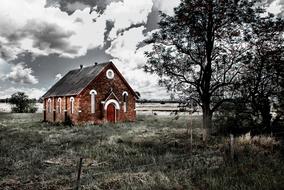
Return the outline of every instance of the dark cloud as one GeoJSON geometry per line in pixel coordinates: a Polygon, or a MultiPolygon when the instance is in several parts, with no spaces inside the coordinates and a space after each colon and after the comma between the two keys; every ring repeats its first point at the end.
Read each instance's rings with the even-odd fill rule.
{"type": "Polygon", "coordinates": [[[98,12],[102,14],[108,5],[112,2],[117,2],[122,1],[124,0],[46,0],[46,7],[58,7],[63,11],[68,13],[69,15],[74,13],[77,10],[81,10],[85,8],[90,8],[90,12],[94,11],[98,12]]]}
{"type": "MultiPolygon", "coordinates": [[[[29,20],[24,27],[12,33],[6,35],[2,33],[2,37],[6,37],[7,41],[6,43],[0,43],[0,57],[6,60],[13,60],[15,55],[17,56],[20,52],[15,52],[18,48],[7,48],[10,47],[19,47],[22,40],[26,39],[30,39],[32,43],[32,47],[40,50],[48,54],[51,52],[54,53],[58,52],[59,54],[63,52],[72,55],[76,55],[81,47],[71,45],[69,41],[70,37],[75,33],[73,32],[64,30],[63,28],[56,24],[52,23],[44,22],[40,22],[36,20],[29,20]]],[[[20,53],[24,53],[21,50],[20,53]]]]}
{"type": "Polygon", "coordinates": [[[7,47],[6,44],[2,44],[0,41],[0,58],[5,59],[3,60],[8,60],[12,58],[13,56],[13,52],[9,51],[10,50],[5,47],[7,47]]]}
{"type": "Polygon", "coordinates": [[[23,30],[25,34],[30,36],[33,40],[33,47],[38,48],[41,50],[52,49],[58,50],[69,53],[70,54],[75,54],[79,51],[79,47],[70,46],[68,39],[75,33],[70,31],[65,31],[59,26],[58,25],[45,22],[38,22],[35,20],[29,20],[23,30]]]}
{"type": "Polygon", "coordinates": [[[158,23],[160,20],[160,11],[156,8],[158,7],[153,6],[152,9],[151,13],[148,16],[148,17],[146,25],[146,30],[143,32],[146,33],[158,28],[158,23]]]}
{"type": "Polygon", "coordinates": [[[133,28],[137,28],[143,26],[145,26],[145,23],[139,23],[137,24],[133,24],[130,26],[126,28],[118,30],[116,34],[118,35],[116,36],[120,35],[123,35],[125,31],[128,31],[133,28]]]}
{"type": "Polygon", "coordinates": [[[106,26],[104,36],[104,40],[105,44],[104,45],[107,50],[108,46],[109,48],[111,44],[111,40],[108,39],[108,37],[111,31],[114,27],[114,21],[107,20],[106,22],[106,26]]]}
{"type": "Polygon", "coordinates": [[[60,72],[63,76],[70,70],[75,68],[79,68],[81,64],[85,66],[91,65],[96,62],[100,63],[101,62],[105,62],[110,60],[112,58],[106,54],[104,50],[99,48],[95,48],[87,51],[86,55],[78,57],[73,58],[59,57],[58,55],[52,54],[48,56],[39,56],[34,58],[31,53],[24,53],[15,60],[14,64],[21,62],[25,62],[28,67],[32,68],[34,76],[40,76],[40,82],[34,86],[40,88],[45,87],[47,88],[54,83],[54,77],[60,72]]]}

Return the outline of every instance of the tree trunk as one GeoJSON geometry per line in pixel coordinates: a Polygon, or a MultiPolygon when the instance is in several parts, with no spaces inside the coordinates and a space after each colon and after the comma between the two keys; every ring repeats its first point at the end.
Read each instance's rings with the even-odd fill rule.
{"type": "Polygon", "coordinates": [[[212,111],[211,113],[209,102],[208,104],[204,104],[202,108],[203,114],[203,141],[206,141],[208,134],[212,133],[211,132],[212,124],[212,111]]]}
{"type": "Polygon", "coordinates": [[[262,100],[261,111],[260,109],[261,117],[261,123],[264,128],[272,130],[271,129],[271,119],[272,117],[270,111],[270,102],[268,98],[264,98],[266,99],[262,100]]]}
{"type": "Polygon", "coordinates": [[[272,117],[270,113],[270,109],[268,110],[264,110],[261,112],[262,126],[266,128],[267,129],[271,129],[271,119],[272,117]]]}

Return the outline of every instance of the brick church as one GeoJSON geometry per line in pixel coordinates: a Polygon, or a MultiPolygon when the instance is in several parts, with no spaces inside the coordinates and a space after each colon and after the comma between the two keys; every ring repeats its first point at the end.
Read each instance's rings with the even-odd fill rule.
{"type": "Polygon", "coordinates": [[[96,64],[92,66],[86,67],[80,66],[80,68],[70,71],[45,93],[44,97],[44,121],[61,123],[67,120],[71,120],[73,124],[84,124],[89,123],[94,124],[98,124],[106,122],[114,122],[135,121],[136,117],[135,104],[137,98],[138,98],[136,94],[112,62],[96,64]]]}

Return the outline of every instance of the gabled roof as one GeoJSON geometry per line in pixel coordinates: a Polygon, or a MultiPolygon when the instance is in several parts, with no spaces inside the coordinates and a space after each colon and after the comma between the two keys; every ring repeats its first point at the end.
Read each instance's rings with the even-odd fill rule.
{"type": "Polygon", "coordinates": [[[134,91],[127,82],[112,62],[107,62],[105,63],[97,64],[92,66],[86,67],[81,68],[83,69],[77,69],[69,71],[66,75],[62,78],[43,95],[43,98],[61,96],[72,96],[77,95],[81,93],[104,69],[106,67],[111,64],[115,70],[125,83],[126,85],[131,91],[136,98],[138,98],[137,94],[134,91]]]}
{"type": "Polygon", "coordinates": [[[106,62],[108,63],[103,63],[87,67],[83,67],[82,69],[77,69],[69,71],[66,75],[62,78],[44,94],[43,97],[65,96],[70,96],[79,94],[82,90],[86,88],[89,83],[96,78],[105,67],[109,64],[111,64],[111,62],[106,62]]]}

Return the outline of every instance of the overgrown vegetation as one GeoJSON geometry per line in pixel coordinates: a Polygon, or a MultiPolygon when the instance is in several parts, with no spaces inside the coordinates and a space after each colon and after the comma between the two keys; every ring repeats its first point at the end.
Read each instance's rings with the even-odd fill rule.
{"type": "Polygon", "coordinates": [[[81,185],[82,189],[223,189],[281,189],[284,184],[284,169],[283,156],[280,152],[281,145],[279,140],[271,137],[263,136],[256,137],[244,136],[236,139],[235,162],[230,161],[228,154],[228,137],[211,137],[205,145],[201,140],[202,129],[200,129],[201,119],[197,117],[193,117],[193,147],[191,152],[188,131],[188,119],[184,117],[139,116],[136,123],[107,124],[98,126],[80,126],[72,127],[60,125],[54,126],[40,122],[42,116],[38,114],[0,114],[0,189],[74,189],[77,175],[77,165],[79,158],[83,157],[83,164],[81,185]]]}

